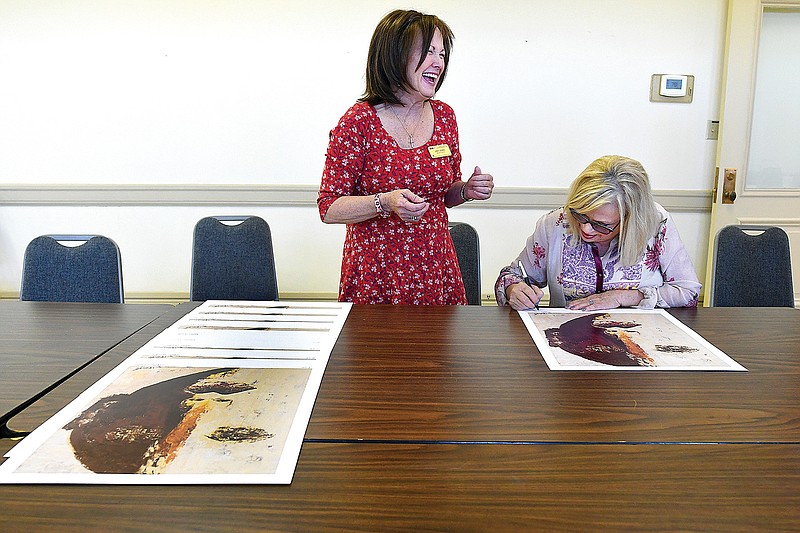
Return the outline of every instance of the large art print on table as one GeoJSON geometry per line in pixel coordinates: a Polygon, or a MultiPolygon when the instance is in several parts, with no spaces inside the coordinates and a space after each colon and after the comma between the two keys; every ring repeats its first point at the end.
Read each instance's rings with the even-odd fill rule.
{"type": "Polygon", "coordinates": [[[223,483],[291,483],[304,435],[328,359],[351,306],[340,302],[246,302],[206,301],[157,335],[11,449],[0,467],[0,483],[200,484],[223,483]]]}
{"type": "Polygon", "coordinates": [[[520,315],[540,352],[551,370],[690,370],[745,371],[747,370],[685,325],[661,309],[651,310],[618,309],[598,312],[580,312],[560,309],[537,311],[521,311],[520,315]]]}
{"type": "Polygon", "coordinates": [[[66,419],[14,470],[14,474],[57,475],[77,475],[106,474],[105,482],[124,482],[126,476],[168,474],[185,482],[211,476],[234,476],[243,481],[250,475],[271,476],[277,473],[291,428],[311,374],[311,368],[293,367],[193,367],[137,364],[127,368],[100,392],[86,401],[76,414],[66,419]]]}

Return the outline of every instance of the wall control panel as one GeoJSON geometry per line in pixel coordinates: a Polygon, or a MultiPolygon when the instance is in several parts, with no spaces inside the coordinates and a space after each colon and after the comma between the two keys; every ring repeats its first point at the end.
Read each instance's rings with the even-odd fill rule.
{"type": "Polygon", "coordinates": [[[650,101],[655,102],[665,102],[688,103],[692,101],[693,96],[694,76],[690,75],[672,74],[655,74],[651,76],[650,101]]]}
{"type": "Polygon", "coordinates": [[[661,96],[674,97],[684,97],[687,93],[687,76],[679,75],[661,75],[660,88],[659,93],[661,96]]]}

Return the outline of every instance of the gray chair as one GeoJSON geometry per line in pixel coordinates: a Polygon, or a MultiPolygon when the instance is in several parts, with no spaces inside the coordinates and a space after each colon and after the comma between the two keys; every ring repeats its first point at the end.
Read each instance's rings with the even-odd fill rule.
{"type": "Polygon", "coordinates": [[[794,299],[790,250],[788,237],[784,231],[778,227],[743,225],[733,225],[721,229],[715,238],[714,251],[714,272],[711,289],[713,306],[732,307],[794,307],[794,299]]]}
{"type": "Polygon", "coordinates": [[[45,235],[34,238],[28,245],[24,254],[20,300],[26,301],[88,302],[109,303],[124,303],[121,257],[119,249],[114,241],[101,235],[45,235]],[[62,242],[81,243],[75,246],[66,246],[62,242]]]}
{"type": "Polygon", "coordinates": [[[466,292],[467,300],[469,305],[481,305],[480,252],[479,238],[476,230],[467,223],[450,222],[448,227],[453,241],[466,292]]]}
{"type": "Polygon", "coordinates": [[[194,229],[190,297],[191,301],[220,300],[252,300],[271,301],[278,300],[278,289],[270,228],[266,221],[256,216],[213,216],[204,218],[197,222],[194,229]]]}

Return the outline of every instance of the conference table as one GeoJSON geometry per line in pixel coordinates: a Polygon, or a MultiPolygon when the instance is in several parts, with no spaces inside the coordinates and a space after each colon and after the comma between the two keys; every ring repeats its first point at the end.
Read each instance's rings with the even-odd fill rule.
{"type": "MultiPolygon", "coordinates": [[[[516,311],[489,306],[433,307],[354,305],[329,359],[291,485],[202,485],[192,486],[0,485],[0,529],[312,531],[322,530],[379,531],[406,530],[471,531],[569,530],[800,530],[800,312],[786,308],[709,308],[669,310],[671,314],[747,368],[749,372],[590,372],[550,371],[516,311]]],[[[14,417],[15,427],[33,429],[196,304],[177,305],[113,347],[14,417]]],[[[10,449],[13,440],[1,439],[0,452],[10,449]]]]}
{"type": "Polygon", "coordinates": [[[0,300],[0,390],[0,437],[13,436],[17,433],[7,425],[9,420],[39,398],[116,345],[170,309],[171,305],[127,305],[92,303],[21,302],[0,300]]]}

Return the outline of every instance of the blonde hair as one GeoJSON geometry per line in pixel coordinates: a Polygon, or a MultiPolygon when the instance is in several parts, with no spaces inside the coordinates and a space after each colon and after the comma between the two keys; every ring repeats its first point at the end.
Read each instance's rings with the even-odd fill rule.
{"type": "Polygon", "coordinates": [[[590,212],[606,204],[613,204],[617,206],[620,215],[619,238],[619,255],[621,266],[630,266],[639,262],[649,240],[656,233],[660,220],[652,194],[648,176],[643,167],[638,161],[618,155],[606,155],[594,161],[572,182],[565,207],[565,215],[569,223],[571,235],[580,240],[579,224],[572,215],[570,209],[581,213],[590,212]]]}

